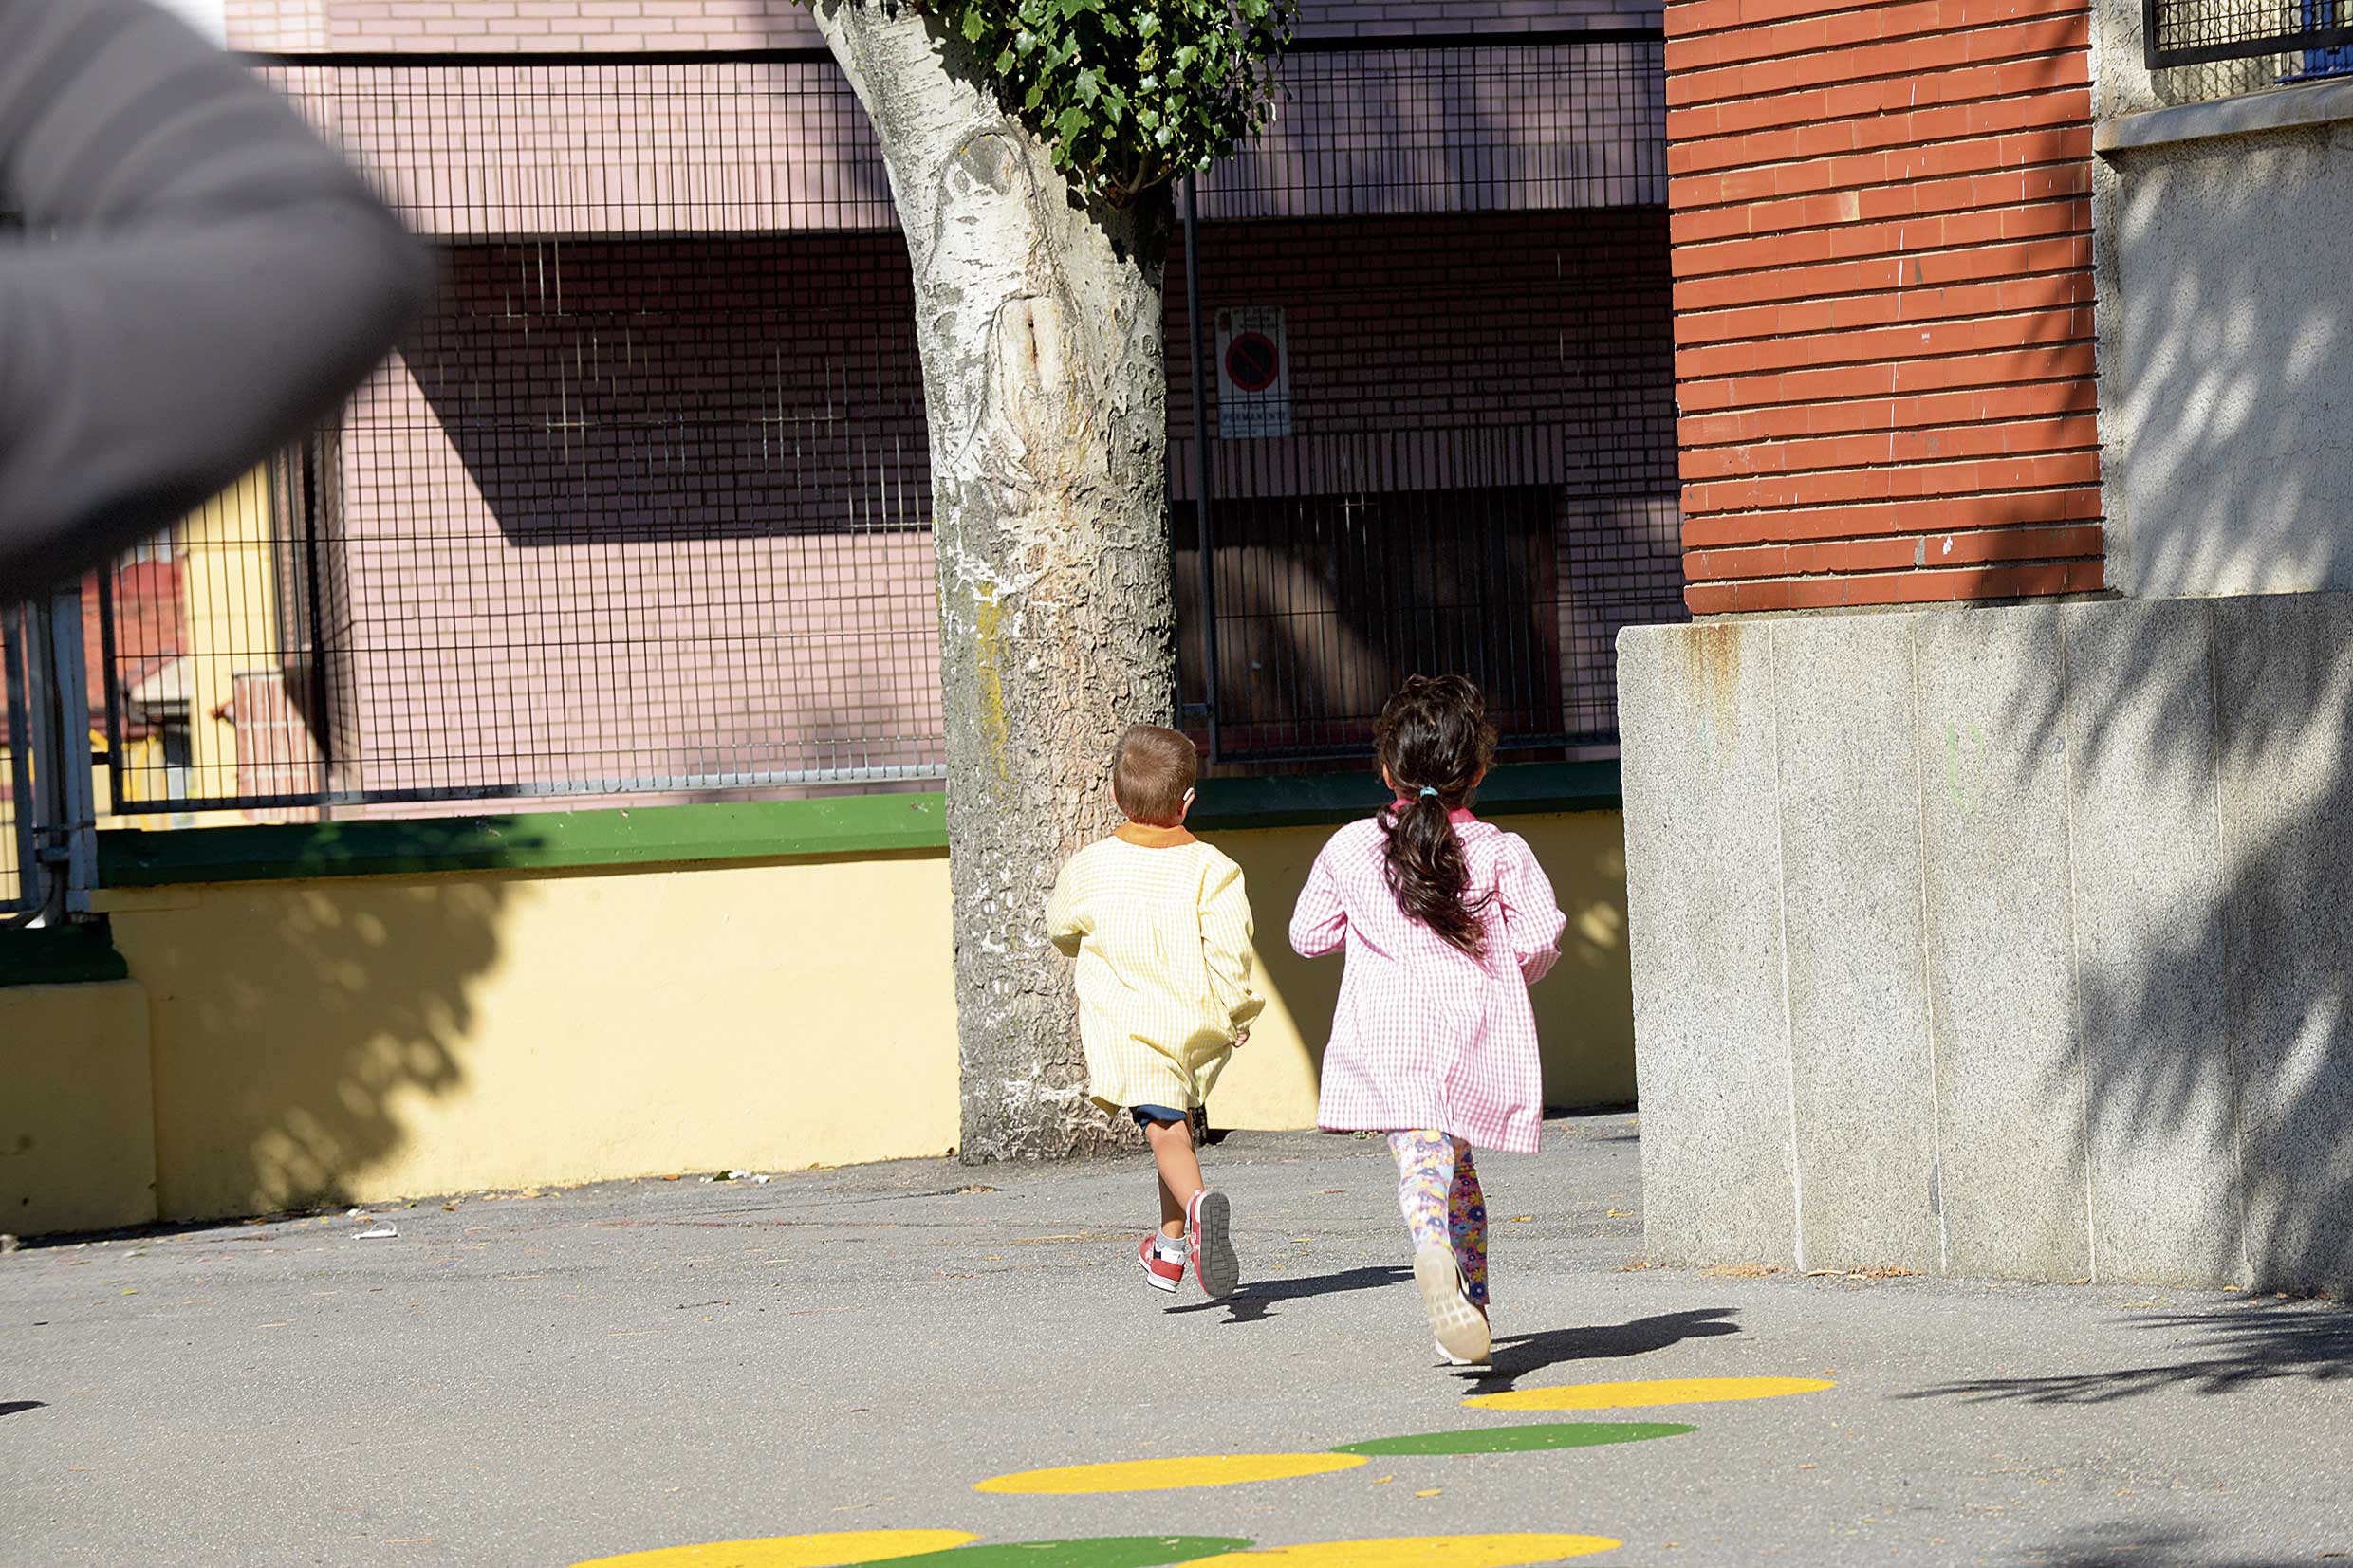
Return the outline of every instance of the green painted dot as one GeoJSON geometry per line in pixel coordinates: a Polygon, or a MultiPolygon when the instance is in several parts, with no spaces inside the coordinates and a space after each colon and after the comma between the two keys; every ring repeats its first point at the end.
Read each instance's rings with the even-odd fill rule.
{"type": "Polygon", "coordinates": [[[1604,1422],[1601,1423],[1556,1423],[1500,1427],[1377,1439],[1341,1447],[1333,1451],[1370,1456],[1426,1455],[1472,1455],[1598,1447],[1681,1435],[1697,1430],[1685,1424],[1604,1422]]]}
{"type": "Polygon", "coordinates": [[[896,1559],[890,1568],[1157,1568],[1251,1549],[1252,1542],[1248,1539],[1178,1536],[1132,1536],[1024,1542],[976,1544],[896,1559]]]}

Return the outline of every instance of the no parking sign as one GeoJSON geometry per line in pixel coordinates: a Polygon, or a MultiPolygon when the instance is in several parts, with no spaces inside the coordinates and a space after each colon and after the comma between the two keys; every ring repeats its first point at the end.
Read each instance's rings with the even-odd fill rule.
{"type": "Polygon", "coordinates": [[[1216,317],[1218,381],[1218,435],[1226,439],[1288,436],[1291,431],[1288,353],[1283,309],[1279,306],[1248,306],[1220,309],[1216,317]]]}

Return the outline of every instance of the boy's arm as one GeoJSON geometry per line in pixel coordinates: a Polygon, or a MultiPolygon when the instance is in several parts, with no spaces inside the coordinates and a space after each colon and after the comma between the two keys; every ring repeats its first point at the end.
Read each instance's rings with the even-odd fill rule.
{"type": "Polygon", "coordinates": [[[1213,983],[1218,987],[1237,1036],[1246,1035],[1248,1027],[1264,1007],[1265,1000],[1249,984],[1254,964],[1253,923],[1241,869],[1228,859],[1213,868],[1205,885],[1201,923],[1205,951],[1213,983]]]}
{"type": "Polygon", "coordinates": [[[1077,862],[1075,858],[1061,869],[1048,901],[1046,915],[1048,938],[1067,956],[1076,957],[1083,938],[1091,928],[1081,910],[1073,874],[1077,862]]]}

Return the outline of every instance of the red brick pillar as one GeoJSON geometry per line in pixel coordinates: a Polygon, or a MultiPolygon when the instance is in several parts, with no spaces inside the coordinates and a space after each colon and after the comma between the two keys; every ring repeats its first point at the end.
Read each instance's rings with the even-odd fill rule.
{"type": "Polygon", "coordinates": [[[2088,5],[2083,0],[1948,0],[1855,5],[1849,0],[1669,0],[1666,11],[1672,226],[1687,603],[1695,614],[2016,598],[2099,590],[2103,549],[2094,358],[2088,5]]]}

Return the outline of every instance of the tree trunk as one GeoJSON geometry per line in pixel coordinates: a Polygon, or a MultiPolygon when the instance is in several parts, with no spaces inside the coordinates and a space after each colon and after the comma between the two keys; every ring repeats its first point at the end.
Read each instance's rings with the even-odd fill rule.
{"type": "Polygon", "coordinates": [[[1088,1102],[1069,971],[1045,935],[1044,907],[1062,860],[1117,821],[1107,786],[1110,747],[1127,722],[1171,722],[1174,696],[1173,616],[1165,506],[1166,401],[1161,283],[1171,208],[1164,189],[1127,212],[1084,210],[1036,137],[996,104],[961,39],[891,0],[817,0],[815,18],[878,131],[911,258],[932,459],[962,1094],[961,1155],[967,1163],[1068,1154],[1120,1135],[1088,1102]]]}

